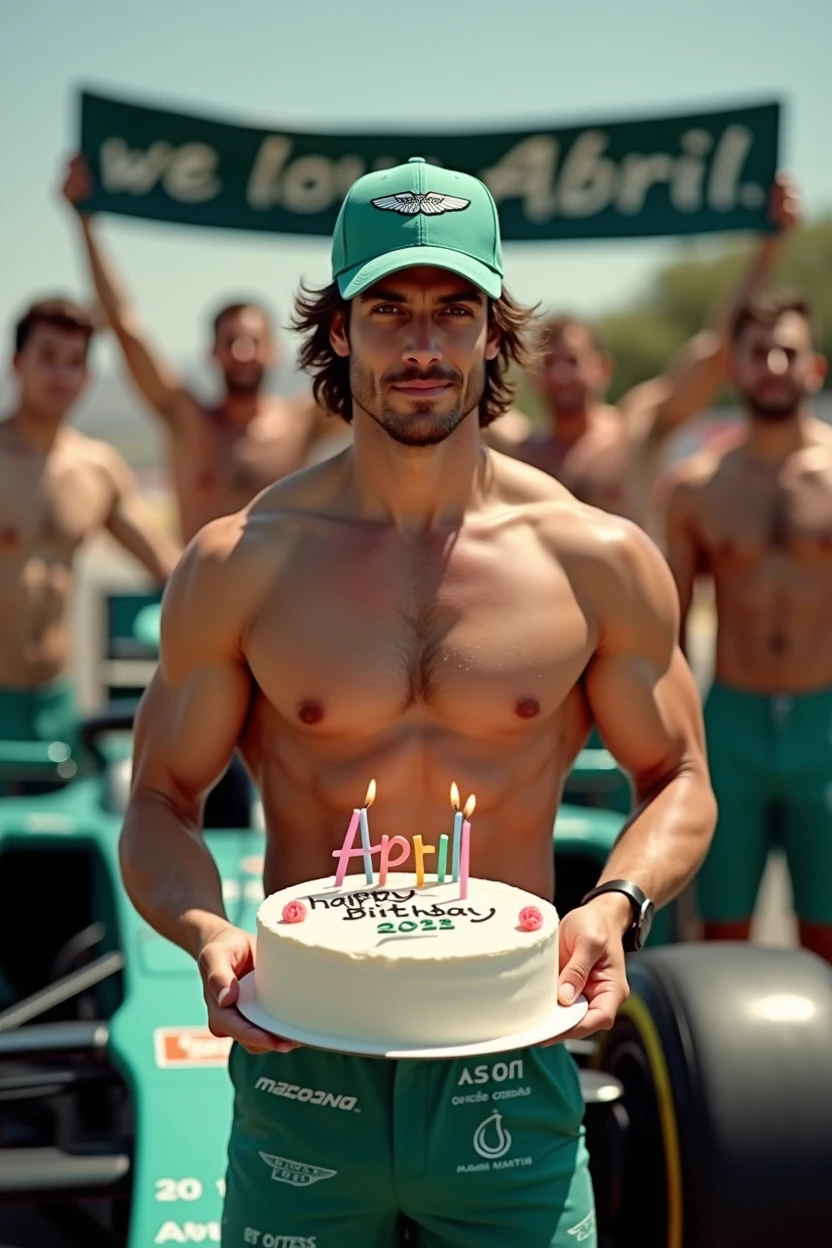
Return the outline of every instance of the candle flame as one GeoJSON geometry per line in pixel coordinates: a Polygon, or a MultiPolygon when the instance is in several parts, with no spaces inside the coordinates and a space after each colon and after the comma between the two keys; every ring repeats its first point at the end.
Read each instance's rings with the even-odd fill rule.
{"type": "Polygon", "coordinates": [[[373,803],[375,799],[377,790],[376,780],[372,778],[369,784],[365,798],[364,807],[369,808],[373,803]]]}
{"type": "Polygon", "coordinates": [[[459,810],[460,797],[458,788],[455,782],[452,782],[450,790],[450,801],[455,810],[459,810]]]}
{"type": "Polygon", "coordinates": [[[464,819],[470,819],[474,812],[476,807],[476,798],[474,794],[471,794],[466,801],[463,810],[464,819]]]}

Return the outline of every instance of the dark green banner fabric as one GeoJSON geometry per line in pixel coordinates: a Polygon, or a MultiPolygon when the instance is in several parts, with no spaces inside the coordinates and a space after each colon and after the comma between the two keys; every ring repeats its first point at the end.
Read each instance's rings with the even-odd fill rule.
{"type": "Polygon", "coordinates": [[[673,235],[765,228],[767,192],[777,168],[780,107],[777,103],[660,119],[473,134],[317,134],[252,128],[82,93],[81,100],[81,148],[94,170],[96,189],[86,207],[92,210],[205,226],[305,235],[330,235],[341,200],[352,182],[366,171],[396,164],[418,154],[434,163],[476,174],[487,183],[498,205],[504,240],[586,239],[673,235]]]}

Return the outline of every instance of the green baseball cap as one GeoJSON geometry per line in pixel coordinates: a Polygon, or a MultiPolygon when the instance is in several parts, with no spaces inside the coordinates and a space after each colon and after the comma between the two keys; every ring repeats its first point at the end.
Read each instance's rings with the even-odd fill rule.
{"type": "Polygon", "coordinates": [[[501,295],[503,270],[497,209],[489,190],[481,181],[470,175],[428,164],[422,157],[413,157],[406,164],[364,175],[352,185],[340,209],[333,236],[332,271],[342,297],[349,300],[388,274],[419,265],[437,266],[465,278],[496,300],[501,295]]]}

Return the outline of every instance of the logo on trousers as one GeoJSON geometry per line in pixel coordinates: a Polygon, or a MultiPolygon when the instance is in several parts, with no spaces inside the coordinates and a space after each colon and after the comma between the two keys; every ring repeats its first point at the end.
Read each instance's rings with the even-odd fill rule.
{"type": "Polygon", "coordinates": [[[502,1126],[502,1115],[496,1111],[481,1123],[474,1133],[473,1146],[476,1152],[482,1157],[489,1160],[498,1159],[506,1155],[511,1148],[512,1138],[508,1130],[502,1126]]]}
{"type": "Polygon", "coordinates": [[[330,1179],[336,1175],[337,1171],[314,1166],[266,1153],[261,1151],[259,1155],[272,1170],[271,1177],[273,1181],[285,1183],[297,1187],[306,1187],[322,1180],[330,1179]]]}

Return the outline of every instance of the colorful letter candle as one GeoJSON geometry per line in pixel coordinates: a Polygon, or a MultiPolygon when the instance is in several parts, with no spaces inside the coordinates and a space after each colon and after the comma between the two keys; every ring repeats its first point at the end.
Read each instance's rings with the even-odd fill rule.
{"type": "Polygon", "coordinates": [[[374,801],[376,793],[376,780],[371,779],[367,792],[364,805],[359,812],[359,817],[366,883],[372,885],[374,881],[371,844],[369,832],[367,811],[374,801]]]}
{"type": "Polygon", "coordinates": [[[415,861],[416,887],[423,887],[425,880],[424,856],[430,854],[437,852],[433,846],[423,846],[422,835],[414,835],[413,841],[415,861]]]}
{"type": "Polygon", "coordinates": [[[468,898],[468,890],[470,867],[470,849],[471,827],[469,820],[470,816],[473,815],[476,804],[475,796],[471,795],[467,800],[462,813],[464,818],[461,840],[460,869],[459,881],[460,885],[460,898],[464,900],[468,898]]]}
{"type": "Polygon", "coordinates": [[[379,885],[383,886],[386,882],[388,870],[401,866],[407,859],[410,853],[410,844],[404,836],[396,835],[391,838],[384,834],[381,839],[381,856],[379,874],[379,885]],[[395,846],[401,850],[400,856],[394,861],[391,857],[391,852],[395,846]]]}
{"type": "Polygon", "coordinates": [[[439,838],[438,860],[437,867],[437,882],[442,884],[445,880],[447,865],[448,841],[449,839],[447,834],[442,833],[439,838]]]}
{"type": "Polygon", "coordinates": [[[358,856],[362,857],[364,865],[366,883],[373,885],[373,869],[372,858],[373,848],[370,843],[367,815],[367,810],[374,800],[376,793],[376,781],[371,779],[365,800],[365,806],[361,809],[357,808],[353,810],[344,841],[340,850],[333,851],[332,856],[339,860],[335,878],[335,887],[341,887],[351,858],[358,856]],[[353,848],[356,834],[360,827],[362,848],[358,849],[353,848]]]}
{"type": "Polygon", "coordinates": [[[459,881],[461,846],[461,838],[463,815],[459,805],[459,793],[456,783],[451,784],[450,799],[455,811],[453,826],[452,869],[452,882],[459,881]]]}

